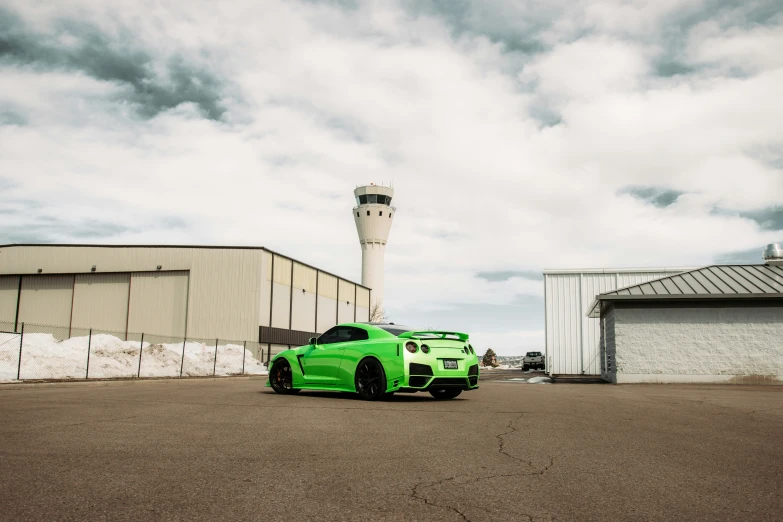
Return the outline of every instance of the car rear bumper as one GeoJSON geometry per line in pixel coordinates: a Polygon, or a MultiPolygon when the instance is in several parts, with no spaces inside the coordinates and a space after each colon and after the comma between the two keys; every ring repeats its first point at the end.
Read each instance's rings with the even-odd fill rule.
{"type": "Polygon", "coordinates": [[[450,388],[456,387],[466,391],[479,388],[479,367],[477,361],[476,364],[470,365],[467,369],[457,370],[442,370],[434,369],[429,365],[417,363],[409,363],[407,370],[406,375],[401,384],[400,391],[427,391],[431,389],[450,388]]]}

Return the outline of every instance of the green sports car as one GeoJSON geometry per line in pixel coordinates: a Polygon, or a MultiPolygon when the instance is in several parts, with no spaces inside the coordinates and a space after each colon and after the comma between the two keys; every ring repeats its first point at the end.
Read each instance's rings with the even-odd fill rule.
{"type": "Polygon", "coordinates": [[[467,335],[462,333],[435,331],[420,331],[400,325],[371,323],[348,323],[335,326],[316,338],[310,339],[310,344],[281,352],[271,360],[268,385],[276,392],[290,395],[304,389],[355,392],[364,400],[376,400],[390,396],[396,392],[410,392],[427,391],[437,399],[453,399],[462,392],[478,388],[479,361],[467,335]]]}

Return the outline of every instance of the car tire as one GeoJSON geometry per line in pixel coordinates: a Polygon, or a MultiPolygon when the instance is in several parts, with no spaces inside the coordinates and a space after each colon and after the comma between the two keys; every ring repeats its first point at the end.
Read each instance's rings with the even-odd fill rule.
{"type": "Polygon", "coordinates": [[[274,363],[269,374],[269,379],[271,386],[276,393],[283,394],[292,394],[297,393],[301,390],[293,388],[292,372],[289,362],[282,358],[274,363]]]}
{"type": "Polygon", "coordinates": [[[522,371],[526,371],[529,370],[529,366],[527,364],[523,364],[522,369],[522,371]]]}
{"type": "Polygon", "coordinates": [[[360,362],[356,369],[355,378],[355,384],[356,390],[360,398],[364,400],[373,401],[380,400],[385,396],[386,384],[386,379],[383,367],[377,359],[371,358],[366,358],[360,362]]]}
{"type": "Polygon", "coordinates": [[[455,398],[461,394],[463,390],[460,388],[453,387],[451,388],[444,388],[432,389],[428,391],[435,399],[440,400],[447,400],[455,398]]]}

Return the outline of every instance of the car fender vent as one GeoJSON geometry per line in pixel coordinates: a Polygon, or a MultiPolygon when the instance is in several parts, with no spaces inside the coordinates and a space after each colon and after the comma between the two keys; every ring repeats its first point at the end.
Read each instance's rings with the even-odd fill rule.
{"type": "Polygon", "coordinates": [[[479,367],[477,364],[475,365],[470,366],[468,373],[469,376],[477,376],[479,373],[479,367]]]}

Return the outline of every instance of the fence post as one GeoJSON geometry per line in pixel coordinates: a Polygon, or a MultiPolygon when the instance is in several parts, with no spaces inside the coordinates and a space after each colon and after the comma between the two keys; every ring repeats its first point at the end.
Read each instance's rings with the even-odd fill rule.
{"type": "Polygon", "coordinates": [[[22,347],[23,343],[24,327],[24,322],[22,322],[21,325],[20,341],[19,354],[18,367],[17,376],[17,380],[20,380],[21,363],[22,359],[22,347]]]}
{"type": "Polygon", "coordinates": [[[244,341],[243,346],[244,346],[243,350],[243,354],[242,369],[241,375],[244,375],[245,364],[246,354],[246,349],[247,341],[244,341]]]}
{"type": "Polygon", "coordinates": [[[144,335],[143,333],[141,334],[140,351],[139,364],[137,378],[140,378],[140,373],[142,357],[143,347],[143,343],[144,335]]]}
{"type": "Polygon", "coordinates": [[[216,363],[218,348],[218,339],[216,339],[215,352],[215,356],[213,366],[213,376],[215,376],[216,372],[216,363]]]}
{"type": "Polygon", "coordinates": [[[89,377],[89,364],[90,360],[91,342],[91,335],[92,329],[89,330],[88,339],[88,347],[87,360],[86,377],[84,378],[88,379],[89,377]]]}
{"type": "Polygon", "coordinates": [[[184,362],[185,350],[186,338],[184,338],[183,343],[183,348],[181,364],[180,373],[180,377],[182,377],[184,362]]]}
{"type": "Polygon", "coordinates": [[[271,359],[271,344],[268,344],[267,359],[267,366],[268,366],[271,359]]]}

